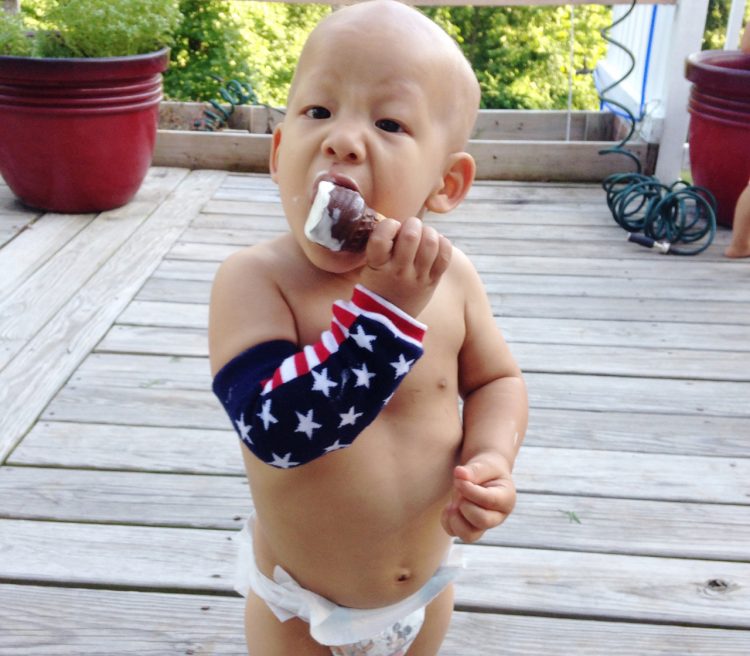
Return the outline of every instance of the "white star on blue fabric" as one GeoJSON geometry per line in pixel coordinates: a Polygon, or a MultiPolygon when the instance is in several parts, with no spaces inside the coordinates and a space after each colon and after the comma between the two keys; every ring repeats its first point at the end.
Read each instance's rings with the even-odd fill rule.
{"type": "Polygon", "coordinates": [[[274,423],[278,423],[278,421],[271,413],[271,400],[269,399],[265,401],[262,407],[262,412],[257,415],[264,423],[264,429],[268,430],[270,424],[274,423]]]}
{"type": "Polygon", "coordinates": [[[307,435],[308,439],[312,439],[312,433],[317,429],[321,427],[321,425],[313,421],[313,411],[311,408],[305,416],[300,413],[295,411],[299,422],[295,432],[301,432],[307,435]]]}
{"type": "Polygon", "coordinates": [[[239,420],[235,420],[235,423],[242,439],[243,440],[250,444],[253,444],[253,442],[249,437],[252,426],[244,423],[244,413],[241,413],[239,420]]]}
{"type": "Polygon", "coordinates": [[[353,368],[350,370],[356,375],[356,380],[355,387],[363,386],[369,389],[369,384],[371,379],[375,377],[376,373],[370,373],[367,368],[366,363],[362,363],[361,369],[353,368]]]}
{"type": "Polygon", "coordinates": [[[349,445],[345,444],[341,444],[339,439],[331,445],[332,446],[326,447],[324,451],[327,453],[342,449],[349,445]]]}
{"type": "Polygon", "coordinates": [[[285,469],[301,464],[297,462],[290,461],[291,455],[291,452],[286,454],[283,458],[272,452],[273,460],[267,464],[269,464],[273,466],[285,469]]]}
{"type": "Polygon", "coordinates": [[[330,388],[335,387],[339,385],[328,378],[327,367],[319,373],[314,370],[310,370],[314,379],[314,383],[312,389],[314,391],[320,391],[329,399],[329,392],[330,388]]]}
{"type": "Polygon", "coordinates": [[[398,378],[408,373],[415,360],[406,360],[403,354],[400,354],[398,361],[389,363],[395,370],[395,377],[398,378]]]}
{"type": "Polygon", "coordinates": [[[358,324],[356,333],[350,333],[350,335],[360,348],[364,348],[368,351],[373,352],[373,348],[371,343],[378,337],[375,335],[370,335],[366,334],[362,326],[358,324]]]}
{"type": "Polygon", "coordinates": [[[354,406],[351,406],[347,413],[339,413],[341,420],[339,427],[340,428],[347,425],[355,425],[358,418],[362,416],[363,413],[359,413],[355,412],[354,406]]]}

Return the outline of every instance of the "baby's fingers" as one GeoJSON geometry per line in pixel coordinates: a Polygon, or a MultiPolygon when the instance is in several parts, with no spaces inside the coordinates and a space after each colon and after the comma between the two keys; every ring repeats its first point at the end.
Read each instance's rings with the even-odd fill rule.
{"type": "Polygon", "coordinates": [[[468,526],[474,531],[482,533],[501,524],[508,517],[508,513],[496,510],[490,510],[467,501],[459,505],[458,512],[468,526]]]}
{"type": "Polygon", "coordinates": [[[401,225],[397,236],[395,240],[395,246],[393,252],[393,259],[395,264],[403,274],[403,272],[411,271],[416,261],[423,238],[423,224],[418,218],[413,217],[404,221],[401,225]]]}
{"type": "MultiPolygon", "coordinates": [[[[471,510],[472,505],[465,502],[456,507],[452,507],[445,510],[443,514],[442,522],[443,527],[449,535],[457,537],[463,541],[469,543],[479,540],[487,529],[498,524],[492,524],[493,518],[482,519],[471,510]]],[[[501,517],[497,523],[501,522],[503,518],[501,517]]],[[[481,513],[481,509],[477,509],[481,513]]]]}
{"type": "Polygon", "coordinates": [[[399,232],[401,225],[397,220],[387,218],[377,223],[367,242],[366,251],[367,263],[372,268],[377,269],[387,264],[391,258],[394,247],[394,242],[399,232]]]}
{"type": "Polygon", "coordinates": [[[432,280],[438,280],[445,272],[447,270],[451,260],[453,247],[450,241],[443,235],[439,235],[438,240],[438,252],[433,262],[430,274],[432,280]]]}
{"type": "Polygon", "coordinates": [[[415,255],[414,264],[417,276],[429,278],[440,247],[440,241],[438,232],[430,226],[422,225],[421,239],[415,255]]]}
{"type": "Polygon", "coordinates": [[[511,479],[499,479],[483,485],[479,485],[465,480],[455,479],[455,488],[465,500],[487,510],[500,512],[507,515],[513,510],[516,500],[516,490],[511,479]]]}

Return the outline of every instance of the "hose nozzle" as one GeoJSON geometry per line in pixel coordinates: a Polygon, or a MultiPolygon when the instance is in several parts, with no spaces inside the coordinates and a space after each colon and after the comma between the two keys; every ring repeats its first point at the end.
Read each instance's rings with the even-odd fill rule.
{"type": "Polygon", "coordinates": [[[656,250],[662,254],[665,254],[669,253],[671,246],[671,242],[662,241],[658,241],[644,235],[629,232],[628,241],[636,243],[642,246],[656,250]]]}

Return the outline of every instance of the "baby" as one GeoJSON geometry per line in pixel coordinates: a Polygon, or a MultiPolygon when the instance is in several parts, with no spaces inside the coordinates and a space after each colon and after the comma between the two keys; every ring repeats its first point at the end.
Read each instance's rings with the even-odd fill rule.
{"type": "Polygon", "coordinates": [[[449,212],[464,199],[474,179],[475,163],[465,149],[479,104],[479,87],[470,66],[447,34],[419,12],[393,0],[374,0],[335,11],[318,25],[305,44],[291,87],[285,119],[273,135],[269,170],[279,189],[289,229],[282,237],[237,252],[220,266],[212,291],[209,336],[214,389],[238,433],[256,511],[240,537],[239,588],[246,596],[246,637],[250,655],[436,655],[447,630],[453,606],[452,582],[461,566],[452,545],[455,537],[471,543],[508,517],[516,502],[511,470],[527,426],[527,395],[522,375],[498,329],[480,279],[465,255],[421,219],[426,211],[449,212]],[[325,182],[356,190],[370,207],[389,218],[377,222],[363,251],[331,250],[307,239],[303,229],[319,185],[325,182]]]}

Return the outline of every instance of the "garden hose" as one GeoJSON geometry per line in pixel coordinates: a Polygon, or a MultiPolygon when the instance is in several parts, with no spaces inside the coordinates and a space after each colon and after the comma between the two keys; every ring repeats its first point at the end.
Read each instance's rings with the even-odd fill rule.
{"type": "Polygon", "coordinates": [[[716,233],[716,199],[710,191],[680,180],[668,186],[661,183],[656,177],[643,174],[639,157],[624,148],[636,130],[636,118],[626,106],[608,97],[607,93],[624,81],[635,69],[635,57],[629,49],[608,34],[611,29],[625,20],[632,12],[637,2],[633,0],[629,9],[617,20],[600,31],[605,41],[623,50],[630,60],[630,65],[626,73],[599,92],[601,103],[616,107],[622,111],[630,126],[627,135],[614,146],[598,151],[602,155],[616,154],[628,157],[636,166],[635,172],[613,174],[604,179],[602,185],[607,195],[607,203],[615,221],[629,233],[628,240],[664,254],[683,255],[696,255],[710,246],[716,233]],[[677,244],[690,245],[682,248],[677,244]]]}
{"type": "MultiPolygon", "coordinates": [[[[233,79],[219,89],[219,94],[228,106],[228,109],[214,99],[209,101],[211,108],[204,109],[202,116],[194,121],[194,127],[201,131],[216,131],[226,127],[229,119],[237,106],[250,102],[257,104],[257,97],[252,87],[249,83],[233,79]]],[[[214,78],[221,82],[220,78],[214,78]]]]}
{"type": "Polygon", "coordinates": [[[607,204],[616,222],[630,233],[628,240],[656,250],[662,254],[695,255],[706,249],[712,243],[716,230],[715,208],[716,204],[714,196],[707,189],[690,185],[683,181],[678,181],[669,186],[662,185],[655,177],[637,173],[622,173],[608,176],[602,183],[607,195],[607,204]],[[675,247],[679,243],[695,245],[688,248],[675,247]]]}

